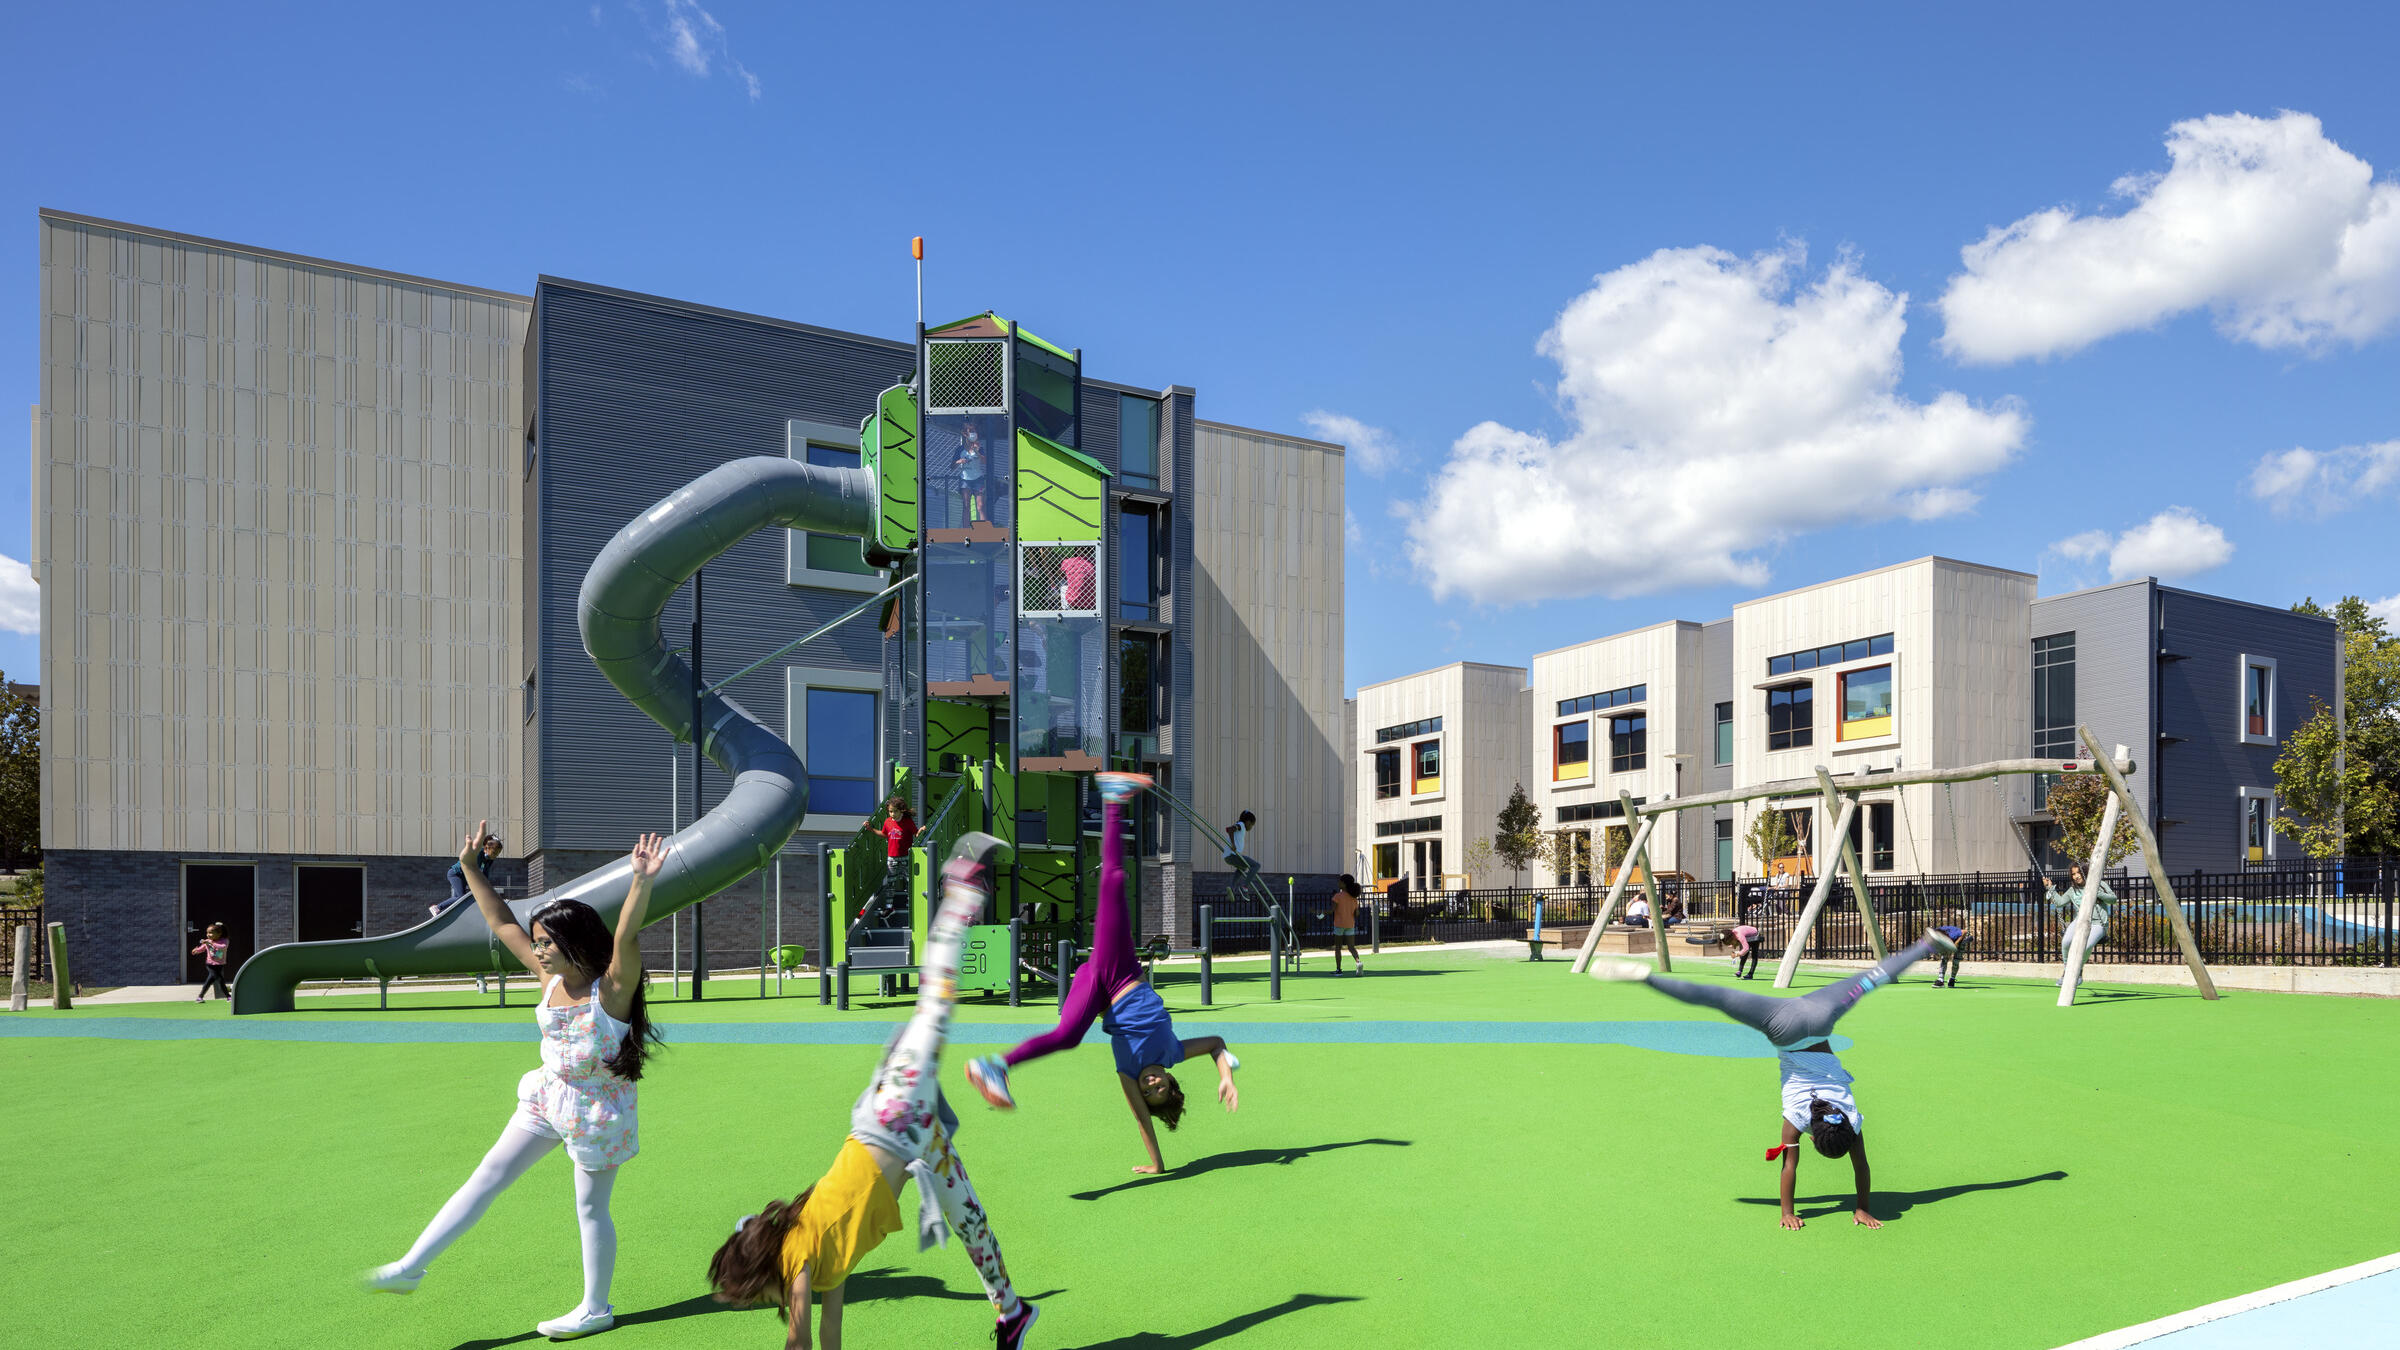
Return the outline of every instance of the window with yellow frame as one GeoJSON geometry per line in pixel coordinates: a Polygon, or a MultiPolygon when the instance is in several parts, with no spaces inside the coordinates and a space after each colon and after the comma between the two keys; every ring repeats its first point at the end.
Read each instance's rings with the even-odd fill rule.
{"type": "Polygon", "coordinates": [[[1587,719],[1554,725],[1554,782],[1589,780],[1591,774],[1591,726],[1587,719]]]}
{"type": "Polygon", "coordinates": [[[1847,741],[1886,736],[1892,733],[1893,700],[1892,666],[1884,665],[1841,672],[1839,678],[1841,715],[1837,739],[1847,741]]]}

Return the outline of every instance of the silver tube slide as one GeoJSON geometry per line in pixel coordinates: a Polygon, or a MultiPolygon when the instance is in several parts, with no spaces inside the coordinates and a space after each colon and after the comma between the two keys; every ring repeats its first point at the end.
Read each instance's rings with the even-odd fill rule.
{"type": "MultiPolygon", "coordinates": [[[[661,639],[660,616],[669,598],[692,574],[757,530],[793,528],[862,536],[873,529],[873,492],[866,470],[827,468],[775,457],[757,457],[728,462],[672,494],[619,531],[586,572],[577,612],[583,645],[598,669],[621,693],[682,744],[698,733],[702,752],[734,781],[718,806],[672,838],[646,914],[653,923],[728,887],[771,862],[806,813],[809,780],[798,752],[733,700],[715,692],[704,696],[698,729],[693,726],[691,667],[661,639]]],[[[403,932],[369,938],[282,944],[260,951],[242,965],[233,984],[234,1014],[291,1011],[301,980],[478,974],[508,970],[513,963],[470,900],[403,932]]],[[[613,924],[627,894],[631,859],[622,858],[555,888],[508,905],[521,922],[551,900],[580,899],[613,924]]]]}

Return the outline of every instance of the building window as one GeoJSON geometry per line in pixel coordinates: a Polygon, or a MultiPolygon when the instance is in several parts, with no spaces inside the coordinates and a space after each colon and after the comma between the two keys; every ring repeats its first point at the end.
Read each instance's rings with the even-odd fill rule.
{"type": "Polygon", "coordinates": [[[1127,508],[1119,514],[1118,559],[1119,618],[1128,621],[1156,621],[1159,616],[1159,598],[1164,592],[1162,578],[1166,522],[1162,513],[1127,508]]]}
{"type": "Polygon", "coordinates": [[[1588,887],[1592,884],[1592,860],[1591,833],[1587,830],[1562,830],[1555,832],[1552,855],[1555,860],[1556,885],[1588,887]]]}
{"type": "Polygon", "coordinates": [[[1720,766],[1731,765],[1733,756],[1733,702],[1719,702],[1714,705],[1714,764],[1720,766]]]}
{"type": "MultiPolygon", "coordinates": [[[[2078,757],[2076,694],[2076,634],[2068,632],[2033,639],[2033,756],[2045,759],[2070,759],[2078,757]]],[[[2032,780],[2032,810],[2045,810],[2047,795],[2058,776],[2038,773],[2032,780]]]]}
{"type": "Polygon", "coordinates": [[[1442,728],[1442,718],[1438,716],[1379,729],[1374,737],[1372,744],[1382,744],[1439,732],[1442,728]]]}
{"type": "MultiPolygon", "coordinates": [[[[818,533],[796,529],[788,532],[786,584],[875,592],[883,587],[880,573],[864,561],[859,537],[818,533]]],[[[787,422],[787,456],[822,468],[857,469],[862,464],[855,431],[835,425],[794,419],[787,422]]]]}
{"type": "Polygon", "coordinates": [[[1590,724],[1585,719],[1554,725],[1554,781],[1587,780],[1590,776],[1590,724]]]}
{"type": "Polygon", "coordinates": [[[2241,710],[2241,739],[2244,743],[2273,745],[2276,734],[2274,716],[2276,663],[2272,658],[2244,655],[2242,659],[2241,710]]]}
{"type": "Polygon", "coordinates": [[[1372,846],[1373,869],[1373,881],[1380,882],[1396,879],[1399,874],[1399,845],[1395,843],[1380,843],[1372,846]]]}
{"type": "Polygon", "coordinates": [[[1646,768],[1646,714],[1610,717],[1610,773],[1622,773],[1646,768]]]}
{"type": "Polygon", "coordinates": [[[1813,685],[1805,683],[1767,690],[1768,750],[1773,751],[1807,747],[1813,745],[1813,685]]]}
{"type": "Polygon", "coordinates": [[[1732,818],[1725,818],[1714,821],[1715,865],[1715,879],[1719,881],[1730,881],[1735,879],[1736,860],[1732,818]]]}
{"type": "Polygon", "coordinates": [[[1394,799],[1401,795],[1400,752],[1396,747],[1374,750],[1375,796],[1377,800],[1394,799]]]}
{"type": "Polygon", "coordinates": [[[1844,671],[1839,676],[1841,719],[1836,738],[1846,741],[1891,735],[1892,731],[1892,668],[1888,664],[1844,671]]]}
{"type": "Polygon", "coordinates": [[[1442,784],[1440,741],[1428,740],[1417,743],[1413,748],[1413,770],[1412,793],[1419,795],[1440,792],[1442,784]]]}
{"type": "Polygon", "coordinates": [[[1637,684],[1602,693],[1562,701],[1557,704],[1557,715],[1563,717],[1646,702],[1646,684],[1637,684]]]}
{"type": "Polygon", "coordinates": [[[1896,854],[1893,833],[1894,808],[1891,802],[1867,803],[1864,808],[1872,845],[1868,865],[1872,871],[1887,872],[1894,869],[1896,854]]]}
{"type": "Polygon", "coordinates": [[[1378,823],[1375,828],[1376,838],[1391,838],[1416,834],[1436,833],[1442,830],[1443,816],[1433,815],[1378,823]]]}
{"type": "Polygon", "coordinates": [[[1157,635],[1145,633],[1122,633],[1119,639],[1120,710],[1119,732],[1129,735],[1150,735],[1156,732],[1160,722],[1164,670],[1160,655],[1162,643],[1157,635]]]}
{"type": "Polygon", "coordinates": [[[855,830],[872,814],[880,798],[883,765],[880,750],[880,673],[794,667],[787,670],[788,742],[800,750],[809,785],[805,829],[836,831],[855,830]]]}
{"type": "Polygon", "coordinates": [[[1816,851],[1812,841],[1814,814],[1813,808],[1783,808],[1787,828],[1796,842],[1792,853],[1784,857],[1797,860],[1803,874],[1813,874],[1816,851]]]}
{"type": "Polygon", "coordinates": [[[1155,489],[1160,485],[1157,450],[1160,405],[1156,400],[1121,394],[1118,400],[1119,481],[1128,487],[1155,489]]]}
{"type": "MultiPolygon", "coordinates": [[[[1590,802],[1561,806],[1554,811],[1554,823],[1561,824],[1620,819],[1624,816],[1623,803],[1617,799],[1603,802],[1590,802]]],[[[1633,803],[1636,808],[1646,804],[1646,797],[1634,797],[1633,803]]]]}
{"type": "Polygon", "coordinates": [[[1890,654],[1893,650],[1893,634],[1888,633],[1875,636],[1772,657],[1768,661],[1767,673],[1770,677],[1791,674],[1850,661],[1890,654]]]}
{"type": "Polygon", "coordinates": [[[2275,797],[2272,791],[2252,788],[2241,788],[2240,796],[2243,861],[2249,865],[2262,865],[2274,857],[2274,836],[2275,797]]]}

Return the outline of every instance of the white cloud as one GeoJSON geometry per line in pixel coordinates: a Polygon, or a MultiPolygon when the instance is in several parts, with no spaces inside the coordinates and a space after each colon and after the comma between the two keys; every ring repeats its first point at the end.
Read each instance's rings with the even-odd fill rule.
{"type": "Polygon", "coordinates": [[[2368,603],[2368,609],[2371,615],[2396,628],[2400,628],[2400,592],[2386,598],[2368,603]]]}
{"type": "Polygon", "coordinates": [[[2341,512],[2400,484],[2400,439],[2364,446],[2352,446],[2322,453],[2299,448],[2265,454],[2254,468],[2249,485],[2252,495],[2267,503],[2277,515],[2307,514],[2320,518],[2341,512]]]}
{"type": "Polygon", "coordinates": [[[1398,450],[1387,430],[1367,425],[1355,418],[1316,409],[1303,414],[1301,419],[1318,437],[1345,445],[1347,462],[1372,476],[1382,476],[1398,458],[1398,450]]]}
{"type": "Polygon", "coordinates": [[[732,57],[726,28],[695,0],[664,0],[666,23],[661,36],[669,56],[678,68],[699,78],[707,79],[720,60],[733,78],[743,85],[752,102],[762,97],[762,83],[741,63],[732,57]]]}
{"type": "Polygon", "coordinates": [[[40,635],[40,588],[34,581],[27,563],[0,554],[0,630],[35,636],[40,635]]]}
{"type": "Polygon", "coordinates": [[[1568,305],[1538,347],[1560,366],[1559,396],[1574,426],[1561,440],[1485,421],[1460,436],[1421,502],[1408,504],[1411,561],[1439,599],[1454,593],[1492,604],[1599,593],[1618,598],[1685,586],[1764,583],[1769,570],[1759,552],[1805,531],[1900,517],[1925,520],[1967,509],[1976,498],[1958,485],[2003,466],[2024,440],[2028,419],[2016,406],[1978,407],[1954,392],[1917,404],[1897,394],[1907,298],[1862,277],[1845,257],[1800,291],[1806,250],[1794,244],[1745,259],[1711,247],[1664,250],[1604,275],[1568,305]]]}
{"type": "Polygon", "coordinates": [[[1940,348],[1965,362],[1994,363],[2069,353],[2114,334],[2145,328],[2191,310],[2210,308],[2226,336],[2265,348],[2319,349],[2337,341],[2364,342],[2400,320],[2400,182],[2375,180],[2372,167],[2325,137],[2317,117],[2288,111],[2270,120],[2236,113],[2179,122],[2167,133],[2168,170],[2120,179],[2110,191],[2132,204],[2118,216],[2083,216],[2063,206],[2025,216],[1961,250],[1966,271],[1952,278],[1938,305],[1947,321],[1940,348]]]}
{"type": "Polygon", "coordinates": [[[587,95],[598,95],[604,92],[603,87],[597,80],[587,74],[569,74],[561,77],[561,86],[570,92],[587,95]]]}
{"type": "Polygon", "coordinates": [[[1344,513],[1344,536],[1346,544],[1350,546],[1362,546],[1365,542],[1365,535],[1354,512],[1345,504],[1344,513]]]}
{"type": "Polygon", "coordinates": [[[2172,505],[2139,525],[2113,536],[2106,530],[2087,531],[2053,543],[2049,551],[2075,561],[2090,562],[2105,555],[2111,580],[2153,576],[2168,581],[2210,570],[2227,562],[2236,550],[2222,530],[2188,508],[2172,505]]]}

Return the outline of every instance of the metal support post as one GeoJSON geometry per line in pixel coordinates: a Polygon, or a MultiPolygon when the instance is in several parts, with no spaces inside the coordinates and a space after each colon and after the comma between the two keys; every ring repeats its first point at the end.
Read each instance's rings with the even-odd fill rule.
{"type": "Polygon", "coordinates": [[[54,921],[48,924],[48,937],[53,990],[53,1007],[57,1009],[72,1009],[72,984],[65,923],[54,921]]]}
{"type": "Polygon", "coordinates": [[[1374,954],[1380,955],[1380,914],[1375,904],[1370,900],[1368,907],[1371,947],[1374,954]]]}
{"type": "Polygon", "coordinates": [[[1280,1001],[1283,948],[1281,925],[1269,920],[1270,960],[1270,997],[1272,1001],[1280,1001]]]}
{"type": "MultiPolygon", "coordinates": [[[[691,632],[690,663],[693,685],[692,724],[692,797],[693,823],[697,823],[701,813],[701,775],[705,687],[702,674],[702,625],[704,568],[693,574],[693,615],[691,632]]],[[[707,965],[704,938],[704,900],[691,906],[694,935],[692,977],[694,1002],[703,1000],[707,965]]]]}
{"type": "Polygon", "coordinates": [[[849,966],[846,960],[834,966],[834,975],[836,1006],[838,1010],[847,1011],[849,1007],[849,966]]]}
{"type": "Polygon", "coordinates": [[[829,845],[820,843],[818,850],[819,895],[818,900],[819,934],[819,1002],[821,1006],[832,1002],[832,941],[834,917],[829,880],[829,845]]]}
{"type": "Polygon", "coordinates": [[[1021,1005],[1021,996],[1023,916],[1011,917],[1009,925],[1009,968],[1008,1005],[1013,1008],[1021,1005]]]}
{"type": "Polygon", "coordinates": [[[1201,988],[1203,1006],[1213,1006],[1213,926],[1210,905],[1204,904],[1198,907],[1201,988]]]}

